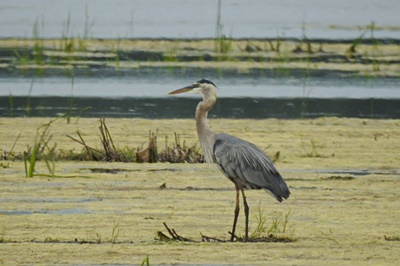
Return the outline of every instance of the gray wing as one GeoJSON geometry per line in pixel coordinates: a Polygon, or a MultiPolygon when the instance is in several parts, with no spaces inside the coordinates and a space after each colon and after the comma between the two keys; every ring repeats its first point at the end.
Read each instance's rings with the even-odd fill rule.
{"type": "Polygon", "coordinates": [[[253,144],[233,136],[225,134],[217,134],[213,149],[214,158],[220,169],[226,176],[234,182],[237,182],[247,189],[264,189],[271,193],[277,200],[281,202],[283,198],[289,198],[290,192],[285,182],[269,158],[257,147],[253,144]]]}

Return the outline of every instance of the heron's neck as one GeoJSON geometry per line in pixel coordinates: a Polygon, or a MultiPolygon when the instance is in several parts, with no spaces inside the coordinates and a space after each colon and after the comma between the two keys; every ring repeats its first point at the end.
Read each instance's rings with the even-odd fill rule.
{"type": "Polygon", "coordinates": [[[208,111],[212,109],[216,101],[216,97],[211,97],[206,99],[205,99],[199,103],[196,109],[196,126],[199,139],[206,161],[210,163],[213,162],[213,147],[215,140],[215,133],[211,129],[208,123],[207,119],[208,111]]]}

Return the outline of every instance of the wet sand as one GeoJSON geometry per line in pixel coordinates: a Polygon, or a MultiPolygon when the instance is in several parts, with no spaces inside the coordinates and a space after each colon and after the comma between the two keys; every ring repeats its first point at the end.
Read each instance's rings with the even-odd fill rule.
{"type": "MultiPolygon", "coordinates": [[[[233,134],[255,143],[272,157],[279,151],[280,156],[276,164],[291,189],[292,195],[288,200],[280,204],[263,191],[247,191],[250,208],[250,232],[254,231],[259,208],[265,211],[268,227],[279,214],[289,214],[286,234],[293,242],[286,243],[199,243],[165,242],[155,240],[158,231],[166,232],[163,222],[183,236],[196,240],[201,240],[201,234],[228,240],[233,216],[235,190],[232,184],[213,166],[202,164],[151,164],[61,161],[56,162],[55,177],[51,177],[43,160],[37,163],[36,174],[33,178],[26,178],[22,161],[1,161],[0,174],[0,261],[6,265],[17,264],[140,264],[147,256],[151,264],[248,264],[291,265],[396,265],[399,260],[400,241],[388,241],[385,237],[399,238],[400,206],[399,202],[400,120],[320,118],[311,120],[232,120],[226,119],[210,120],[214,130],[233,134]],[[165,183],[166,189],[158,188],[165,183]],[[115,169],[110,172],[100,169],[115,169]]],[[[147,146],[148,130],[158,131],[158,147],[163,150],[165,134],[171,146],[174,130],[191,146],[197,141],[193,120],[106,119],[107,125],[117,146],[147,146]]],[[[0,118],[0,149],[10,151],[17,136],[21,135],[14,148],[14,152],[22,152],[33,144],[36,130],[41,124],[49,122],[51,118],[0,118]]],[[[57,143],[57,149],[79,151],[82,147],[65,136],[75,136],[78,129],[89,144],[100,146],[97,119],[73,118],[68,125],[65,119],[54,122],[51,127],[52,138],[50,145],[57,143]]],[[[241,212],[237,234],[242,235],[244,231],[244,220],[241,212]]]]}

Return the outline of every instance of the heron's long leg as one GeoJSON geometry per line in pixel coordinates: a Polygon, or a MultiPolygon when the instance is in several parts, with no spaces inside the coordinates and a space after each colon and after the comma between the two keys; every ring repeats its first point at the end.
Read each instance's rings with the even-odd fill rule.
{"type": "Polygon", "coordinates": [[[240,208],[239,205],[239,188],[235,183],[236,191],[236,205],[234,215],[235,213],[234,219],[233,226],[231,234],[231,242],[233,242],[234,241],[235,233],[236,226],[238,218],[240,208]]]}
{"type": "Polygon", "coordinates": [[[245,237],[244,241],[247,242],[248,240],[248,231],[249,215],[249,209],[246,198],[243,187],[242,189],[241,187],[242,197],[243,195],[243,200],[245,215],[245,237]]]}

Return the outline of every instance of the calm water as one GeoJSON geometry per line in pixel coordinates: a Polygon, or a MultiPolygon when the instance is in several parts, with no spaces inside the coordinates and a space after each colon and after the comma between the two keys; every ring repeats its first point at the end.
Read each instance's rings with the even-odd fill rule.
{"type": "MultiPolygon", "coordinates": [[[[198,100],[189,95],[184,99],[167,96],[168,92],[204,77],[212,79],[219,87],[220,103],[211,115],[218,117],[243,117],[252,118],[275,117],[312,117],[329,115],[359,117],[381,117],[400,118],[400,100],[399,79],[345,77],[338,73],[322,76],[315,75],[305,80],[303,74],[299,73],[283,77],[269,73],[218,73],[214,70],[193,70],[143,69],[127,72],[109,73],[107,69],[84,75],[78,75],[72,80],[59,73],[34,78],[30,75],[10,73],[5,69],[0,75],[0,116],[55,116],[65,113],[84,116],[146,117],[151,118],[192,117],[194,108],[198,100]],[[184,111],[177,112],[173,105],[186,106],[184,111]],[[27,113],[26,105],[33,108],[27,113]]],[[[38,22],[39,37],[58,38],[66,35],[96,38],[214,38],[215,34],[218,1],[185,0],[150,0],[146,1],[130,0],[107,1],[103,0],[71,0],[67,1],[47,0],[1,0],[0,5],[0,38],[10,37],[33,38],[33,25],[38,22]]],[[[400,0],[338,0],[334,1],[306,0],[265,1],[261,0],[245,1],[222,0],[221,19],[224,33],[235,38],[265,38],[286,37],[301,38],[304,31],[308,38],[345,39],[352,40],[364,32],[356,27],[374,24],[387,27],[373,31],[374,37],[400,39],[400,15],[400,0]]]]}
{"type": "MultiPolygon", "coordinates": [[[[208,73],[205,77],[212,79],[219,88],[218,93],[219,97],[232,98],[242,97],[265,98],[339,98],[362,99],[376,98],[389,99],[400,99],[399,78],[358,78],[316,77],[305,80],[300,77],[255,77],[244,75],[228,75],[219,78],[208,73]]],[[[183,75],[171,74],[166,69],[157,75],[157,72],[148,75],[106,76],[76,77],[73,82],[69,77],[44,77],[40,78],[10,77],[0,77],[0,96],[29,96],[94,97],[112,98],[131,97],[167,97],[169,91],[188,85],[199,79],[203,75],[183,75]],[[32,81],[33,85],[30,91],[32,81]]],[[[183,97],[196,97],[189,94],[183,97]]]]}
{"type": "MultiPolygon", "coordinates": [[[[21,117],[25,116],[54,117],[62,115],[85,117],[113,117],[162,119],[181,118],[193,118],[195,108],[200,99],[189,98],[183,99],[178,97],[160,98],[113,98],[83,97],[79,98],[57,97],[24,97],[0,97],[0,117],[21,117]]],[[[256,119],[269,118],[282,118],[286,119],[297,118],[312,118],[326,116],[370,118],[400,118],[400,99],[350,99],[336,98],[332,99],[300,98],[220,98],[208,116],[215,118],[252,118],[256,119]]]]}
{"type": "MultiPolygon", "coordinates": [[[[189,0],[145,0],[70,0],[66,1],[48,0],[1,0],[0,5],[0,37],[32,37],[33,25],[37,19],[40,37],[53,38],[60,38],[64,35],[73,36],[85,36],[97,38],[206,38],[215,37],[217,10],[217,1],[189,0]]],[[[378,38],[399,38],[400,11],[400,1],[396,0],[294,0],[274,1],[254,0],[250,1],[222,0],[221,19],[224,34],[237,38],[261,38],[288,37],[301,38],[303,26],[308,38],[347,39],[354,39],[364,32],[356,27],[370,25],[373,21],[379,26],[396,26],[397,30],[384,29],[375,31],[374,36],[378,38]]]]}
{"type": "MultiPolygon", "coordinates": [[[[7,77],[3,74],[0,78],[0,116],[6,117],[15,116],[58,116],[64,114],[93,117],[132,117],[155,118],[193,118],[194,109],[199,99],[198,95],[167,96],[168,92],[192,83],[201,77],[199,73],[173,73],[161,69],[148,73],[132,73],[119,76],[115,73],[103,76],[79,76],[74,78],[73,83],[70,78],[59,76],[29,78],[14,76],[7,77]]],[[[303,78],[295,75],[282,77],[245,74],[232,75],[232,73],[219,77],[214,70],[206,75],[218,85],[219,103],[210,115],[217,117],[244,118],[264,118],[268,117],[289,118],[329,116],[391,118],[400,118],[400,99],[399,78],[362,78],[333,76],[303,78]]]]}

